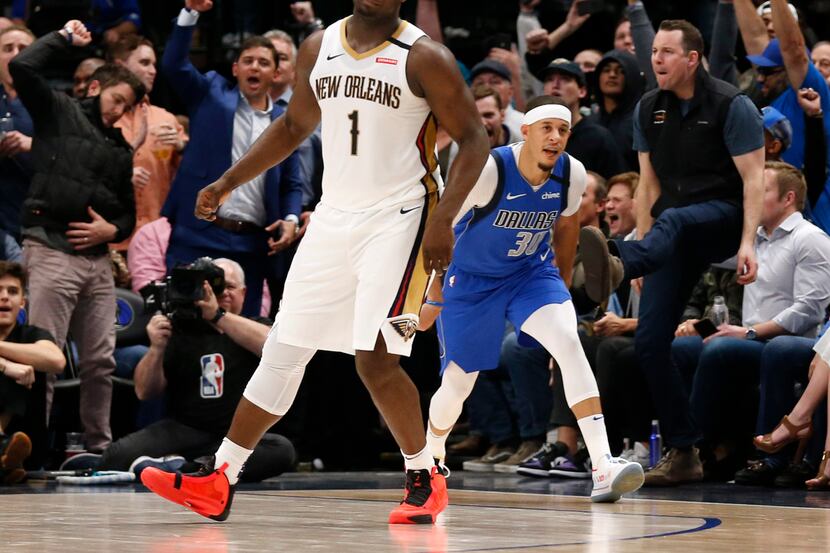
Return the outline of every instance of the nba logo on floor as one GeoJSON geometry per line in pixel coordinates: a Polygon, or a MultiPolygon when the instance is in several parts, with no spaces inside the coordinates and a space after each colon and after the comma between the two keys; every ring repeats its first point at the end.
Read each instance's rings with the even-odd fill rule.
{"type": "Polygon", "coordinates": [[[222,355],[218,354],[210,354],[202,356],[200,360],[201,366],[201,379],[200,394],[202,398],[218,398],[222,396],[223,390],[224,359],[222,355]]]}

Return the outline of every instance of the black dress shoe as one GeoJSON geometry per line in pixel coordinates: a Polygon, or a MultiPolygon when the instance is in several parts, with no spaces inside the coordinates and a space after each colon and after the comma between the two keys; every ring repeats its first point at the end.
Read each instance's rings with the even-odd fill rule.
{"type": "Polygon", "coordinates": [[[738,471],[735,475],[735,483],[740,485],[759,486],[771,486],[776,478],[783,470],[774,468],[761,459],[760,461],[751,461],[746,468],[738,471]]]}
{"type": "Polygon", "coordinates": [[[791,463],[775,478],[773,483],[775,487],[797,489],[806,489],[805,481],[815,476],[816,471],[816,467],[805,461],[797,463],[791,463]]]}

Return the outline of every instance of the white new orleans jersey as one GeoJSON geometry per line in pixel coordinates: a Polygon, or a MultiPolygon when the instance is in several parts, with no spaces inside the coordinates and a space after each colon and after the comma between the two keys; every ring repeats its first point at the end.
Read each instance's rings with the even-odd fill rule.
{"type": "Polygon", "coordinates": [[[348,212],[383,208],[421,199],[428,193],[437,192],[440,185],[440,175],[435,148],[436,121],[425,99],[415,96],[409,86],[406,75],[407,58],[411,47],[425,33],[404,20],[392,36],[372,50],[359,54],[350,47],[346,38],[346,18],[335,23],[325,31],[318,57],[310,75],[310,83],[321,108],[323,162],[322,203],[330,207],[348,212]]]}

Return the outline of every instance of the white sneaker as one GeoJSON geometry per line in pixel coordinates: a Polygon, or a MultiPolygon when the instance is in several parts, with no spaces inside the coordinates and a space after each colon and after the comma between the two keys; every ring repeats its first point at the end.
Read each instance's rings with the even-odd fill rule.
{"type": "Polygon", "coordinates": [[[637,463],[613,457],[609,454],[604,457],[592,471],[594,485],[591,495],[591,502],[617,502],[623,494],[635,491],[641,487],[644,481],[644,472],[642,467],[637,463]]]}
{"type": "Polygon", "coordinates": [[[619,458],[640,464],[644,469],[650,467],[650,451],[648,447],[639,442],[634,442],[634,449],[627,449],[620,453],[619,458]]]}

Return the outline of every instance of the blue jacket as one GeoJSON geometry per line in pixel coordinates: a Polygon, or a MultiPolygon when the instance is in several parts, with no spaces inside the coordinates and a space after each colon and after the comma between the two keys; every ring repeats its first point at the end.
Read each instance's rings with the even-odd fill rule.
{"type": "MultiPolygon", "coordinates": [[[[0,214],[0,228],[16,238],[20,237],[20,222],[22,205],[27,195],[31,179],[34,173],[31,153],[21,153],[14,156],[0,158],[0,214]]],[[[13,122],[14,129],[29,137],[34,136],[34,126],[30,116],[19,97],[11,101],[0,84],[0,117],[4,117],[9,114],[13,122]]]]}
{"type": "MultiPolygon", "coordinates": [[[[189,52],[194,26],[186,27],[175,25],[162,59],[161,70],[177,93],[188,107],[190,119],[190,140],[162,211],[174,227],[170,241],[184,246],[224,251],[258,252],[267,250],[265,234],[236,234],[194,217],[194,210],[198,192],[219,178],[232,164],[231,158],[234,117],[241,98],[239,88],[216,72],[200,73],[189,60],[189,52]]],[[[290,214],[299,215],[301,211],[302,179],[299,158],[296,151],[280,164],[268,170],[265,175],[265,189],[266,217],[269,224],[290,214]]],[[[273,120],[283,113],[283,109],[274,104],[271,116],[273,120]]]]}

